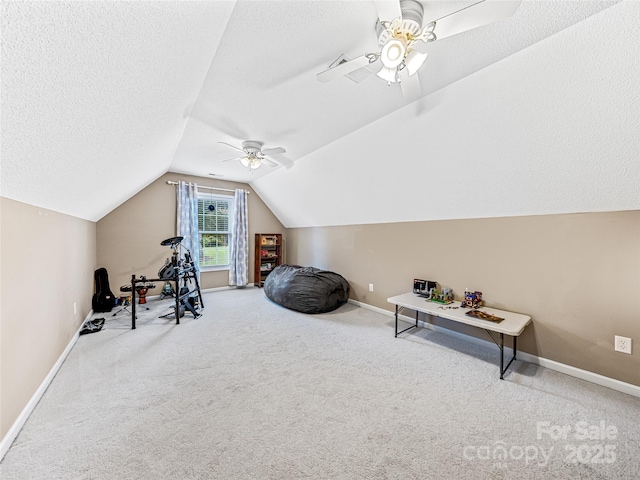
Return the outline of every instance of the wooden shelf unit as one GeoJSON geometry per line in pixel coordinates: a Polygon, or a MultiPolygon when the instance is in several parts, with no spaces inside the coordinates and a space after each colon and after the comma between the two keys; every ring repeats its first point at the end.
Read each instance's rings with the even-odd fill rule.
{"type": "Polygon", "coordinates": [[[255,238],[254,279],[254,285],[258,287],[263,287],[264,281],[271,271],[277,266],[283,264],[283,251],[282,234],[264,234],[256,233],[255,238]]]}

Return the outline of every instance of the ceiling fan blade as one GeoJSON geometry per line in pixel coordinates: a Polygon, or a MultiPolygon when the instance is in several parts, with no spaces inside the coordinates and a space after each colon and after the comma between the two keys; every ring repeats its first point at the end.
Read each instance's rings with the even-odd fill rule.
{"type": "Polygon", "coordinates": [[[420,98],[421,92],[421,87],[418,75],[417,74],[409,75],[406,67],[400,71],[400,84],[403,96],[407,100],[414,101],[420,98]]]}
{"type": "Polygon", "coordinates": [[[265,162],[270,165],[268,166],[274,167],[278,166],[278,163],[266,157],[263,157],[262,156],[261,161],[265,162]]]}
{"type": "Polygon", "coordinates": [[[361,68],[369,65],[370,63],[369,57],[366,54],[351,60],[345,61],[316,75],[318,81],[325,83],[350,73],[361,68]]]}
{"type": "Polygon", "coordinates": [[[373,0],[377,11],[378,15],[380,21],[391,21],[397,18],[402,16],[399,0],[373,0]]]}
{"type": "Polygon", "coordinates": [[[284,148],[280,147],[275,147],[277,148],[273,148],[263,149],[262,152],[263,154],[268,155],[278,154],[282,153],[286,153],[286,151],[284,148]]]}
{"type": "Polygon", "coordinates": [[[237,160],[239,160],[245,157],[242,156],[240,157],[235,156],[237,157],[229,158],[221,161],[223,162],[227,162],[237,160]]]}
{"type": "Polygon", "coordinates": [[[221,142],[221,141],[217,143],[223,144],[241,152],[245,153],[244,150],[238,147],[225,142],[221,142]]]}
{"type": "Polygon", "coordinates": [[[438,40],[464,32],[496,21],[513,15],[520,5],[522,0],[481,0],[476,3],[436,20],[436,24],[434,32],[438,40]]]}
{"type": "Polygon", "coordinates": [[[281,154],[278,156],[277,163],[278,163],[283,166],[287,167],[291,167],[293,165],[294,161],[281,154]]]}

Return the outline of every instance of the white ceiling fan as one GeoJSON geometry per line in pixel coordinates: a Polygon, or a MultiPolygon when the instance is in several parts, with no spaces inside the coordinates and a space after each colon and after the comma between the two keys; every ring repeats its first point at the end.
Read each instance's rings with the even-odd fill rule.
{"type": "Polygon", "coordinates": [[[469,5],[427,23],[423,24],[424,10],[423,5],[417,0],[373,0],[379,16],[375,26],[378,43],[378,51],[364,54],[352,60],[343,60],[317,75],[317,79],[322,82],[327,82],[372,64],[380,60],[382,65],[377,75],[388,83],[400,83],[404,97],[411,99],[417,98],[421,91],[419,79],[416,74],[427,58],[427,53],[420,52],[418,48],[425,44],[476,28],[513,15],[520,5],[521,0],[471,0],[469,5]]]}
{"type": "Polygon", "coordinates": [[[263,142],[251,140],[242,142],[242,149],[225,142],[217,142],[230,147],[242,153],[242,155],[224,160],[222,161],[225,162],[236,160],[240,160],[241,164],[251,170],[259,168],[264,163],[266,163],[272,167],[278,166],[278,163],[272,159],[266,157],[266,155],[270,155],[286,153],[285,149],[281,147],[262,149],[263,142]]]}

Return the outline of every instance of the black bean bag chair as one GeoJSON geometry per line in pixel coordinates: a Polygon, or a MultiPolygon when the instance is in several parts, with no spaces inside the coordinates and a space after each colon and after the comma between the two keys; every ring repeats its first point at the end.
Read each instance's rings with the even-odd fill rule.
{"type": "Polygon", "coordinates": [[[333,311],[348,301],[350,288],[348,283],[340,274],[311,267],[284,264],[276,267],[267,277],[264,283],[264,293],[272,301],[284,307],[300,312],[313,314],[333,311]]]}

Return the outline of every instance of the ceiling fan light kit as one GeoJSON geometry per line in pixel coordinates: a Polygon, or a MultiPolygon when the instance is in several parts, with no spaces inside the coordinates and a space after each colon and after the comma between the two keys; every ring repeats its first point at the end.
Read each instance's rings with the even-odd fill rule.
{"type": "Polygon", "coordinates": [[[253,156],[248,156],[240,159],[241,162],[243,166],[247,167],[252,170],[256,169],[260,167],[262,163],[261,162],[257,157],[253,156]]]}
{"type": "Polygon", "coordinates": [[[400,6],[401,16],[390,21],[380,20],[376,21],[376,32],[378,36],[378,45],[381,50],[379,55],[383,66],[376,76],[390,83],[401,82],[399,74],[402,69],[408,68],[407,73],[411,76],[415,74],[426,58],[426,54],[422,54],[413,49],[418,41],[428,42],[436,39],[433,29],[435,28],[435,22],[430,23],[422,31],[423,6],[415,0],[400,0],[400,6]]]}

